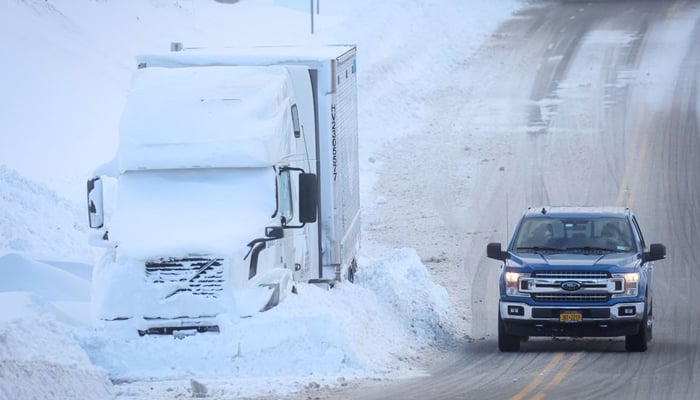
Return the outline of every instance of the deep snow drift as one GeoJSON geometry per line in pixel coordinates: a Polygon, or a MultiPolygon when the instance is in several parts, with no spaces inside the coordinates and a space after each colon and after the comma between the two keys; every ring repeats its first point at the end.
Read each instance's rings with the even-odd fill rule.
{"type": "Polygon", "coordinates": [[[0,380],[0,399],[29,398],[174,398],[204,393],[221,398],[282,394],[303,389],[307,385],[342,385],[353,378],[389,378],[418,373],[415,360],[452,340],[450,303],[445,289],[435,284],[413,249],[384,249],[380,243],[363,243],[356,285],[342,284],[330,291],[311,285],[299,284],[298,293],[273,310],[253,318],[221,320],[222,333],[179,338],[138,336],[132,329],[121,328],[105,331],[91,322],[89,308],[91,265],[99,254],[87,245],[84,182],[93,168],[112,157],[117,145],[116,132],[137,53],[164,51],[171,41],[182,41],[187,45],[221,45],[357,43],[360,110],[360,160],[363,209],[370,211],[383,200],[373,195],[375,156],[386,142],[413,132],[422,125],[425,98],[434,85],[448,85],[450,67],[468,57],[496,25],[518,7],[516,1],[491,2],[454,0],[321,2],[321,13],[315,16],[315,35],[309,35],[309,12],[277,5],[296,1],[243,0],[239,2],[153,0],[137,1],[13,0],[0,4],[0,44],[14,60],[0,65],[6,95],[0,101],[0,121],[4,128],[0,145],[0,257],[0,380]]]}

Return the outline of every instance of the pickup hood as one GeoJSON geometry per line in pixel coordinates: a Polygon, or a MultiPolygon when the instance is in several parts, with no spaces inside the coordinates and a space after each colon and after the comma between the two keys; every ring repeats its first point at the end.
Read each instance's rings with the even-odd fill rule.
{"type": "Polygon", "coordinates": [[[640,264],[640,260],[636,254],[624,253],[614,253],[602,254],[598,253],[584,254],[556,253],[558,254],[514,253],[510,253],[510,258],[507,262],[506,266],[511,267],[519,267],[528,270],[561,270],[562,268],[575,270],[582,269],[589,269],[593,268],[601,270],[606,270],[611,272],[629,270],[640,264]]]}

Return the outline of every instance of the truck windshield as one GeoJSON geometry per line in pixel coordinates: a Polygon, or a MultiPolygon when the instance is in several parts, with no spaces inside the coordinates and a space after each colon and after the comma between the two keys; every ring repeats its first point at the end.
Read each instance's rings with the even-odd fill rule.
{"type": "Polygon", "coordinates": [[[626,218],[607,217],[587,218],[532,217],[524,219],[519,229],[517,236],[514,241],[514,251],[519,252],[621,252],[629,252],[634,250],[634,243],[630,224],[626,218]]]}
{"type": "Polygon", "coordinates": [[[191,254],[213,254],[228,255],[233,252],[246,250],[246,244],[251,240],[262,235],[266,226],[271,224],[271,218],[276,208],[275,185],[275,173],[272,167],[260,168],[226,168],[134,171],[124,173],[119,177],[118,200],[111,224],[110,237],[118,244],[121,254],[127,253],[134,258],[150,259],[162,257],[176,257],[191,254]]]}

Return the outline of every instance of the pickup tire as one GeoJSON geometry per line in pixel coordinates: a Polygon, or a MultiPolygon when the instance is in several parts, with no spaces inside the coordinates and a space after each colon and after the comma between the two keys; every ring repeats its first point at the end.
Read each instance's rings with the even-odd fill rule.
{"type": "Polygon", "coordinates": [[[514,352],[519,351],[520,347],[521,338],[519,336],[515,335],[508,334],[505,329],[505,325],[501,317],[500,311],[499,309],[498,320],[498,347],[501,352],[514,352]]]}
{"type": "Polygon", "coordinates": [[[630,335],[625,337],[625,347],[628,352],[645,352],[648,347],[648,343],[651,339],[652,335],[652,325],[648,323],[649,319],[649,315],[652,313],[651,307],[648,307],[644,317],[640,324],[638,333],[634,335],[630,335]]]}

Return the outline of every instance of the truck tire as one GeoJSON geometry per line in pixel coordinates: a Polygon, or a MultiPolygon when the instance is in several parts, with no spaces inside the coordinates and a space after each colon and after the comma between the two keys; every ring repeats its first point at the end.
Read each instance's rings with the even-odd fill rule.
{"type": "Polygon", "coordinates": [[[628,352],[645,352],[648,347],[648,343],[651,339],[652,333],[652,326],[648,322],[648,317],[651,312],[651,308],[649,308],[640,324],[638,333],[634,335],[630,335],[625,337],[625,347],[628,352]]]}
{"type": "Polygon", "coordinates": [[[350,283],[354,283],[356,271],[357,271],[357,263],[355,258],[354,257],[348,269],[347,274],[347,279],[350,283]]]}
{"type": "Polygon", "coordinates": [[[501,317],[500,311],[499,310],[498,319],[498,347],[501,352],[514,352],[519,351],[520,347],[520,337],[515,335],[508,334],[505,329],[505,325],[501,317]]]}

